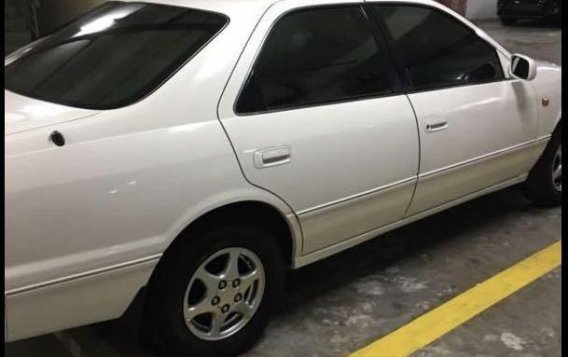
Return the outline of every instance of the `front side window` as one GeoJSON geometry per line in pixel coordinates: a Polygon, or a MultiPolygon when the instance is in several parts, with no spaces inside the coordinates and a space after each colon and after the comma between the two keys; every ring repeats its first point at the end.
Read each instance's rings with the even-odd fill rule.
{"type": "Polygon", "coordinates": [[[379,95],[392,92],[388,58],[387,54],[379,49],[370,27],[359,6],[337,7],[303,10],[285,15],[275,24],[266,41],[238,100],[236,106],[236,113],[248,113],[278,109],[291,108],[379,95]]]}
{"type": "Polygon", "coordinates": [[[110,109],[128,105],[140,99],[155,89],[200,49],[223,28],[227,21],[226,17],[208,12],[186,8],[145,3],[132,3],[110,2],[45,39],[5,66],[5,88],[18,94],[50,102],[89,109],[110,109]]]}
{"type": "Polygon", "coordinates": [[[502,68],[495,48],[477,36],[474,31],[449,15],[439,10],[422,6],[385,4],[386,5],[374,5],[380,18],[384,21],[392,39],[410,78],[413,88],[418,90],[445,87],[464,84],[480,83],[496,81],[504,79],[502,68]]]}

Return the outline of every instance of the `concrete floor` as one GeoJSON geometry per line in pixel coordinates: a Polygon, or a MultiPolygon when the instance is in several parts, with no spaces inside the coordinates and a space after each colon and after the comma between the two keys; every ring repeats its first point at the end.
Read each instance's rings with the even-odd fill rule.
{"type": "MultiPolygon", "coordinates": [[[[539,209],[532,207],[516,189],[509,189],[476,200],[400,229],[343,253],[290,274],[285,302],[270,324],[266,336],[246,357],[343,356],[366,345],[554,242],[561,238],[561,209],[539,209]]],[[[421,357],[448,356],[499,357],[508,356],[531,357],[541,356],[552,357],[561,356],[561,274],[558,268],[415,354],[421,357]]],[[[118,320],[4,345],[8,357],[36,356],[151,356],[136,339],[138,326],[135,313],[118,320]]],[[[561,55],[560,29],[532,24],[505,28],[497,22],[481,22],[481,27],[512,51],[558,63],[561,55]]]]}

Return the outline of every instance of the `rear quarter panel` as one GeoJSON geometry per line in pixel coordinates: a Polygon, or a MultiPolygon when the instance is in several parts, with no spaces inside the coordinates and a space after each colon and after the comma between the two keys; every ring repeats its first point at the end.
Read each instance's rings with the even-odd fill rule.
{"type": "MultiPolygon", "coordinates": [[[[234,65],[256,22],[251,19],[261,16],[263,9],[258,8],[257,12],[235,17],[224,31],[164,85],[141,102],[125,108],[105,111],[93,116],[6,136],[6,187],[5,294],[10,297],[7,308],[12,324],[10,335],[20,338],[118,317],[134,297],[137,286],[115,293],[107,288],[101,290],[96,286],[112,286],[113,282],[87,285],[91,297],[105,296],[105,304],[98,304],[96,299],[76,300],[72,310],[90,313],[73,314],[71,310],[65,319],[49,315],[38,328],[21,322],[27,317],[9,307],[28,308],[57,295],[67,302],[84,295],[79,278],[121,265],[152,259],[153,264],[184,228],[201,215],[225,204],[248,200],[260,201],[273,206],[285,216],[293,215],[286,204],[270,193],[252,186],[244,179],[231,146],[217,118],[217,104],[234,65]],[[67,144],[57,148],[48,139],[52,130],[58,130],[66,137],[67,144]],[[77,284],[69,284],[70,279],[76,279],[77,284]],[[43,288],[56,285],[56,290],[43,288]]],[[[144,276],[137,275],[136,282],[141,288],[153,270],[144,268],[144,276]]],[[[121,284],[118,276],[114,283],[121,284]]]]}

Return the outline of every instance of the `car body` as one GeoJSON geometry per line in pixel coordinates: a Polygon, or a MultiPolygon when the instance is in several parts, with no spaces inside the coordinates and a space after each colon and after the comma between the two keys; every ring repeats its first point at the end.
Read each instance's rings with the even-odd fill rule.
{"type": "Polygon", "coordinates": [[[561,5],[561,1],[557,0],[498,0],[497,12],[504,24],[513,24],[517,19],[546,20],[551,20],[559,22],[562,16],[561,5]]]}
{"type": "MultiPolygon", "coordinates": [[[[296,269],[339,252],[388,231],[491,192],[526,181],[560,124],[560,67],[514,56],[476,26],[433,0],[362,1],[361,0],[152,0],[146,2],[120,2],[5,58],[6,248],[5,282],[7,341],[20,339],[122,316],[142,288],[154,280],[158,266],[182,249],[184,236],[195,227],[227,226],[229,221],[257,222],[275,235],[286,266],[296,269]],[[54,64],[51,48],[74,51],[74,37],[78,30],[98,34],[143,8],[153,20],[174,9],[191,9],[195,29],[212,29],[183,60],[148,83],[152,84],[128,100],[120,97],[136,86],[126,80],[129,67],[120,67],[107,53],[88,52],[88,73],[73,67],[52,86],[57,70],[48,75],[37,69],[54,64]],[[404,23],[408,11],[428,24],[432,17],[458,29],[468,44],[453,48],[462,62],[446,66],[442,62],[409,68],[412,61],[407,59],[407,71],[400,65],[403,57],[414,59],[430,55],[426,47],[413,52],[415,45],[393,54],[377,34],[387,30],[374,22],[380,15],[387,27],[404,23]],[[332,65],[310,77],[305,75],[326,56],[333,57],[334,46],[360,45],[345,55],[373,52],[363,63],[346,57],[338,66],[360,63],[341,78],[332,65]],[[309,49],[309,38],[326,35],[327,30],[303,37],[286,32],[298,24],[324,28],[333,19],[334,36],[326,46],[332,54],[292,56],[309,49]],[[527,81],[513,76],[511,61],[525,61],[527,81]],[[272,43],[271,31],[278,31],[293,49],[283,55],[284,46],[272,43]],[[112,75],[101,80],[96,70],[98,62],[114,66],[112,75]],[[283,77],[279,70],[291,66],[285,80],[315,87],[278,86],[283,77]],[[321,21],[305,21],[309,11],[327,11],[321,21]],[[263,86],[262,104],[252,83],[263,86]],[[95,84],[113,95],[94,94],[95,84]],[[342,37],[345,28],[354,29],[353,38],[342,37]],[[39,53],[46,60],[38,64],[32,55],[39,53]],[[489,62],[477,63],[471,59],[486,56],[489,62]],[[339,91],[329,78],[343,81],[339,91]],[[468,73],[457,67],[468,65],[468,73]]],[[[405,46],[404,42],[417,37],[403,35],[413,27],[387,31],[405,46]]],[[[157,51],[131,57],[132,66],[158,55],[157,51]]],[[[127,39],[120,46],[133,43],[127,39]]]]}

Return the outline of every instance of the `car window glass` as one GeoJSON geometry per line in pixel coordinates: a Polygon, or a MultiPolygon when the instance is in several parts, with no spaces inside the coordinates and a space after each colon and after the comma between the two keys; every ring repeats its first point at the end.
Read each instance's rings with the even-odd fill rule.
{"type": "Polygon", "coordinates": [[[449,15],[439,10],[422,6],[384,4],[386,5],[374,5],[387,28],[404,65],[405,65],[414,89],[425,89],[464,84],[489,82],[504,79],[502,68],[495,48],[482,39],[471,29],[449,15]]]}
{"type": "Polygon", "coordinates": [[[180,7],[151,4],[110,2],[45,39],[5,67],[5,88],[22,95],[50,102],[89,109],[110,109],[128,105],[145,96],[156,88],[212,38],[228,22],[224,16],[203,11],[180,7]]]}
{"type": "Polygon", "coordinates": [[[338,7],[306,10],[288,14],[279,20],[271,30],[237,103],[236,109],[237,113],[246,113],[277,109],[297,107],[377,95],[392,92],[386,53],[380,50],[372,34],[370,26],[359,7],[338,7]]]}

